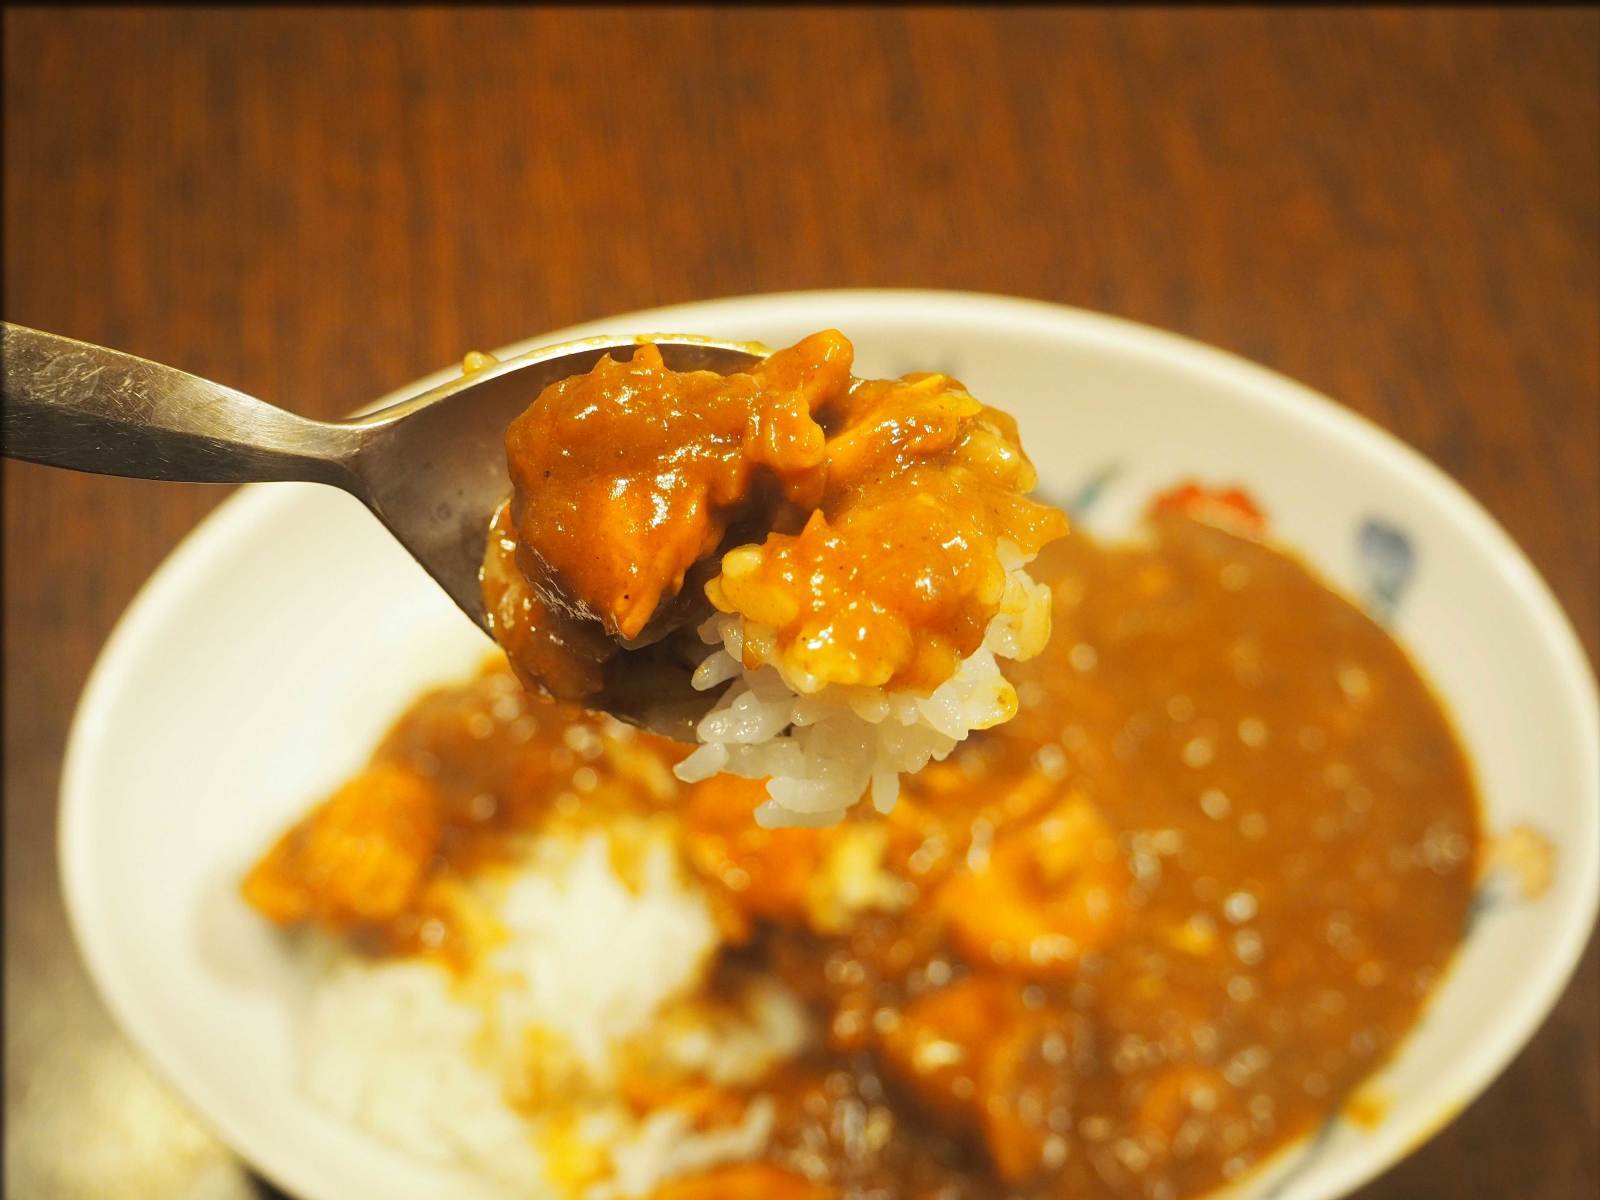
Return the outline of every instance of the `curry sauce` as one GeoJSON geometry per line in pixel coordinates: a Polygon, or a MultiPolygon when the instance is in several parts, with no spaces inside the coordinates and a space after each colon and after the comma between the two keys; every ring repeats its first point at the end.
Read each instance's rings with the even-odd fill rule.
{"type": "Polygon", "coordinates": [[[708,1113],[757,1093],[773,1099],[777,1117],[763,1157],[670,1182],[657,1200],[719,1200],[725,1196],[1015,1198],[1098,1196],[1180,1200],[1242,1175],[1334,1112],[1409,1030],[1458,942],[1477,870],[1479,823],[1470,770],[1445,715],[1399,646],[1371,620],[1262,538],[1257,510],[1198,490],[1158,505],[1138,542],[1106,546],[1080,534],[1045,549],[1034,571],[1053,591],[1055,638],[1042,656],[1013,670],[1020,713],[910,779],[891,814],[859,813],[831,829],[757,829],[748,817],[759,782],[720,777],[686,788],[670,776],[678,747],[528,695],[501,668],[424,698],[391,732],[368,769],[286,835],[246,880],[246,896],[272,919],[335,929],[371,954],[434,956],[461,967],[494,943],[495,929],[461,899],[460,881],[494,865],[521,833],[642,812],[674,821],[682,855],[712,898],[724,943],[710,992],[753,974],[781,981],[810,1011],[817,1034],[807,1050],[749,1088],[710,1096],[703,1081],[639,1076],[630,1087],[641,1106],[680,1104],[708,1113]]]}
{"type": "Polygon", "coordinates": [[[485,603],[497,638],[528,686],[562,699],[593,702],[620,656],[689,629],[715,611],[737,614],[790,666],[790,677],[826,683],[932,691],[978,646],[1003,600],[1008,555],[1024,561],[1067,530],[1061,512],[1025,497],[1037,480],[1010,417],[975,400],[957,380],[935,373],[872,381],[853,376],[854,348],[841,333],[828,329],[774,353],[745,372],[672,371],[654,346],[643,345],[624,363],[606,357],[590,373],[553,383],[508,428],[505,447],[514,491],[490,531],[483,574],[485,603]]]}

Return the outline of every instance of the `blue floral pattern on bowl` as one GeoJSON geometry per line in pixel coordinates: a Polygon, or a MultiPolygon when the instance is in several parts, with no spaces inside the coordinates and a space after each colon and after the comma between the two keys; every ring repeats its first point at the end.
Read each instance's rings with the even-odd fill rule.
{"type": "Polygon", "coordinates": [[[1073,523],[1081,522],[1088,514],[1122,470],[1121,464],[1113,463],[1102,468],[1090,476],[1074,490],[1070,497],[1059,504],[1073,523]]]}
{"type": "Polygon", "coordinates": [[[1374,618],[1385,624],[1392,620],[1415,571],[1417,557],[1411,537],[1396,524],[1380,518],[1368,517],[1362,521],[1357,532],[1357,546],[1363,582],[1363,602],[1374,618]]]}

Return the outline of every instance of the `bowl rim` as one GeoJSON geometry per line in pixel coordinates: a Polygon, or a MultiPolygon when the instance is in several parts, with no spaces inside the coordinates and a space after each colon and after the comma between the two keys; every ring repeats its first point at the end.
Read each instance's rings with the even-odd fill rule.
{"type": "MultiPolygon", "coordinates": [[[[1275,370],[1185,336],[1124,318],[1046,301],[973,291],[853,288],[734,295],[621,313],[519,340],[494,352],[501,359],[597,332],[677,332],[676,321],[783,320],[786,313],[826,313],[826,323],[849,327],[854,313],[898,319],[976,317],[1039,333],[1069,334],[1078,339],[1224,380],[1241,399],[1307,423],[1316,431],[1359,449],[1428,494],[1509,585],[1561,673],[1561,706],[1579,715],[1586,751],[1591,831],[1600,827],[1600,695],[1592,665],[1560,603],[1515,542],[1483,506],[1438,466],[1375,422],[1275,370]]],[[[95,888],[87,832],[93,810],[87,779],[138,646],[234,536],[294,499],[294,490],[250,483],[228,497],[186,534],[139,589],[111,632],[89,674],[71,721],[58,796],[57,855],[69,925],[90,978],[116,1024],[149,1064],[184,1100],[197,1118],[261,1173],[294,1194],[313,1200],[332,1196],[302,1159],[276,1154],[246,1127],[219,1115],[202,1085],[172,1069],[162,1049],[167,1039],[121,974],[111,944],[93,915],[95,888]]],[[[1562,848],[1583,873],[1542,970],[1495,1019],[1488,1034],[1455,1061],[1449,1108],[1424,1129],[1383,1124],[1368,1133],[1361,1152],[1324,1165],[1313,1197],[1343,1196],[1385,1171],[1444,1128],[1494,1081],[1540,1027],[1575,972],[1600,908],[1600,837],[1581,845],[1562,848]]],[[[460,367],[452,364],[404,386],[359,410],[365,413],[405,399],[454,378],[460,367]]]]}

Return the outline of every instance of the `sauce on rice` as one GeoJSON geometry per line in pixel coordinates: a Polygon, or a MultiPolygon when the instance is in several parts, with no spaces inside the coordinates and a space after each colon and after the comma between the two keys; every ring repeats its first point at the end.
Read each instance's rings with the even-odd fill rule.
{"type": "Polygon", "coordinates": [[[473,909],[468,882],[486,872],[515,870],[520,842],[558,827],[591,828],[643,813],[674,828],[679,856],[711,901],[723,947],[698,995],[711,1005],[753,977],[779,982],[806,1005],[815,1030],[807,1048],[757,1081],[727,1088],[646,1059],[633,1064],[620,1090],[640,1113],[676,1108],[698,1130],[730,1124],[759,1096],[776,1114],[762,1154],[665,1182],[655,1200],[704,1200],[744,1194],[811,1200],[890,1195],[1036,1200],[1066,1195],[1182,1200],[1245,1174],[1336,1111],[1409,1030],[1458,941],[1478,867],[1480,835],[1471,773],[1444,714],[1402,651],[1382,629],[1260,537],[1261,516],[1246,500],[1191,490],[1156,506],[1142,542],[1108,547],[1081,535],[1047,548],[1034,569],[1053,594],[1055,639],[1039,658],[1012,670],[1020,713],[907,780],[898,807],[822,829],[758,829],[749,819],[761,783],[721,776],[687,787],[672,777],[680,746],[530,695],[500,667],[422,698],[383,741],[368,768],[286,834],[248,876],[244,894],[270,919],[330,929],[362,954],[437,959],[468,979],[496,943],[493,919],[473,909]]]}
{"type": "Polygon", "coordinates": [[[980,645],[1006,588],[1001,542],[1026,559],[1067,530],[1060,511],[1025,498],[1037,479],[1009,416],[979,403],[948,375],[916,374],[893,380],[855,379],[851,342],[830,329],[777,352],[745,373],[675,372],[646,344],[627,363],[604,358],[590,373],[554,383],[509,427],[505,440],[514,493],[492,527],[484,568],[485,601],[498,637],[523,681],[560,699],[588,701],[606,691],[608,667],[620,654],[691,629],[713,611],[740,615],[795,676],[849,685],[931,691],[980,645]]]}

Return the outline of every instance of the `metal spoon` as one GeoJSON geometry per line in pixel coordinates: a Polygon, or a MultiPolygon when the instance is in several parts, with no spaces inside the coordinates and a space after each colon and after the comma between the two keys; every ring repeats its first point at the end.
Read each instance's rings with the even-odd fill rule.
{"type": "MultiPolygon", "coordinates": [[[[0,410],[0,449],[6,457],[101,474],[185,482],[314,481],[343,488],[365,504],[477,625],[489,632],[478,579],[490,518],[511,489],[502,437],[508,424],[551,382],[588,371],[606,354],[625,360],[639,344],[654,343],[671,369],[729,372],[747,368],[768,352],[758,344],[677,335],[592,338],[548,347],[490,365],[369,415],[329,423],[299,416],[213,382],[118,351],[5,322],[0,338],[4,366],[0,410]]],[[[672,736],[692,739],[685,692],[651,665],[650,681],[601,698],[615,716],[672,736]]]]}

